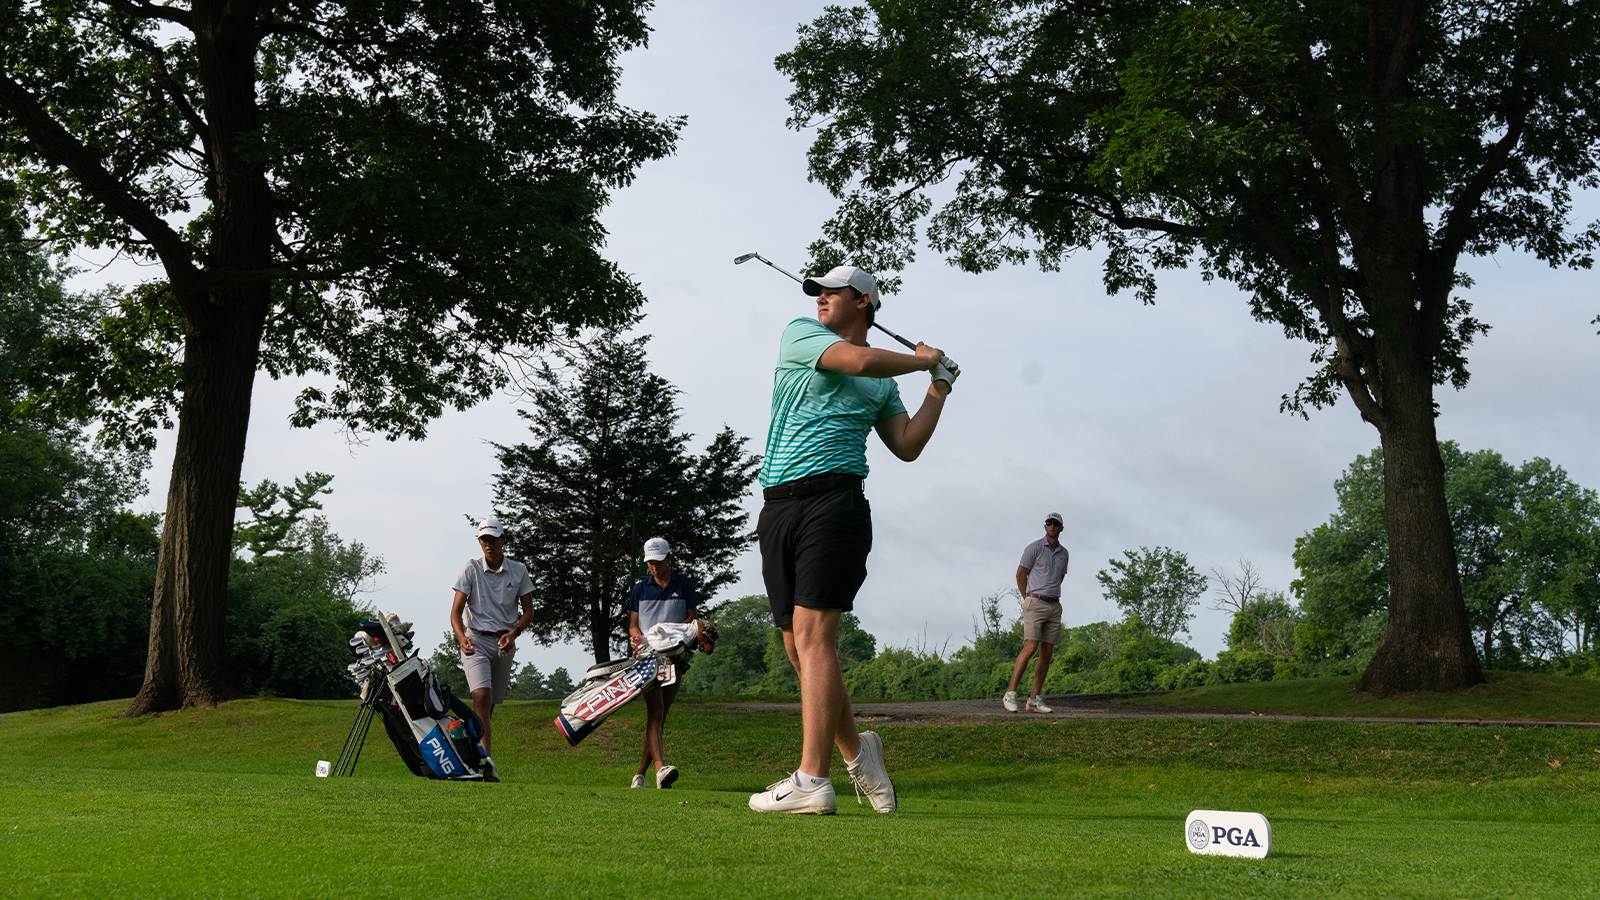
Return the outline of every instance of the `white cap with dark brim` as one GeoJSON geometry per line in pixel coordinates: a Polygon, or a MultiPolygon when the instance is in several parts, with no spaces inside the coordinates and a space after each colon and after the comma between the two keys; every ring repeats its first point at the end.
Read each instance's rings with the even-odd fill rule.
{"type": "Polygon", "coordinates": [[[1064,520],[1059,512],[1052,512],[1047,515],[1045,522],[1047,523],[1054,522],[1059,525],[1063,524],[1064,520]]]}
{"type": "Polygon", "coordinates": [[[882,305],[877,283],[872,274],[853,266],[838,266],[822,276],[804,279],[803,290],[808,296],[818,296],[824,288],[840,288],[848,286],[870,297],[869,301],[873,309],[877,309],[882,305]]]}

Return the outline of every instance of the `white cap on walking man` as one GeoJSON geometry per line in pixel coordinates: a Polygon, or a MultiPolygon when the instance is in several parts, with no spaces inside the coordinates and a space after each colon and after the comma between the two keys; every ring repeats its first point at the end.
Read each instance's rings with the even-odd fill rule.
{"type": "Polygon", "coordinates": [[[644,560],[649,561],[658,561],[666,559],[670,554],[670,545],[664,538],[656,537],[648,540],[644,546],[644,560]]]}

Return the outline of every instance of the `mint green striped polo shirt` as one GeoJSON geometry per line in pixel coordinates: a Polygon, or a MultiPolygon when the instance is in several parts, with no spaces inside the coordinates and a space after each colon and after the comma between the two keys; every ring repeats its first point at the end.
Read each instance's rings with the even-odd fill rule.
{"type": "Polygon", "coordinates": [[[865,451],[866,437],[878,421],[906,412],[894,379],[851,376],[816,368],[826,348],[843,339],[813,318],[800,318],[791,322],[783,332],[773,387],[770,427],[759,481],[764,488],[806,477],[832,472],[868,475],[865,451]]]}

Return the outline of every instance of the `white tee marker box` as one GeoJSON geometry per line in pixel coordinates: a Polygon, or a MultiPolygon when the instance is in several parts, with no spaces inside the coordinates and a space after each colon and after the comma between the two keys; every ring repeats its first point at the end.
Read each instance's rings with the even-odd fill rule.
{"type": "Polygon", "coordinates": [[[329,777],[331,770],[331,762],[319,759],[316,766],[316,777],[329,777]]]}
{"type": "Polygon", "coordinates": [[[1251,858],[1266,858],[1271,848],[1271,830],[1269,821],[1258,813],[1210,810],[1194,810],[1187,816],[1184,828],[1185,844],[1192,853],[1204,855],[1220,855],[1251,858]]]}

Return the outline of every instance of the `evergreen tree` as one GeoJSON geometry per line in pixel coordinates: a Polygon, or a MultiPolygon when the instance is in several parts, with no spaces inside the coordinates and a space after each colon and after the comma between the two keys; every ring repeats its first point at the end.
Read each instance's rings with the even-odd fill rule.
{"type": "Polygon", "coordinates": [[[530,562],[535,607],[530,632],[546,645],[573,638],[585,641],[599,662],[626,648],[626,605],[633,581],[642,576],[642,543],[653,535],[670,541],[675,568],[694,578],[702,609],[734,576],[733,559],[753,541],[741,503],[756,475],[760,457],[744,452],[748,440],[725,427],[700,454],[689,450],[692,435],[678,431],[677,389],[648,370],[647,336],[629,340],[610,329],[571,349],[558,350],[559,369],[546,362],[536,371],[530,410],[520,410],[534,439],[529,444],[497,445],[503,472],[495,487],[495,508],[508,528],[508,553],[530,562]]]}

